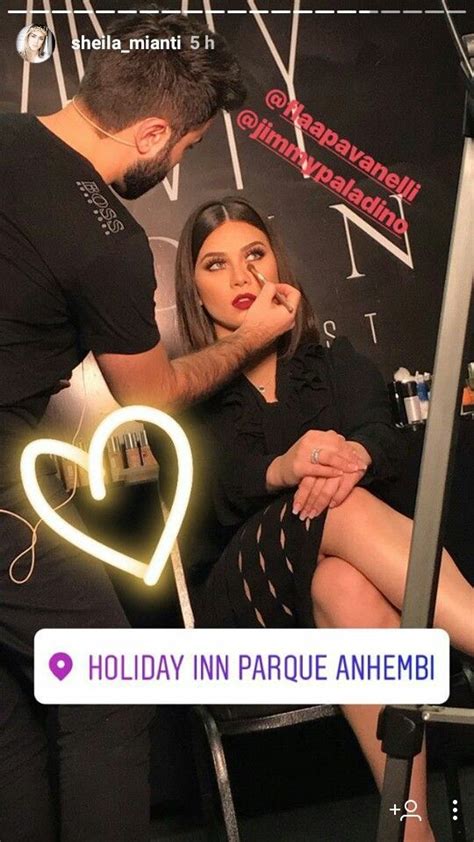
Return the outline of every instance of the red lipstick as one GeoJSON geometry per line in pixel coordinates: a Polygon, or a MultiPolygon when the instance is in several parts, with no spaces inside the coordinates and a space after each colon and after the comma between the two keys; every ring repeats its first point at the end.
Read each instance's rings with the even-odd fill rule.
{"type": "Polygon", "coordinates": [[[249,309],[250,307],[256,299],[255,295],[251,293],[247,293],[236,296],[232,302],[232,306],[236,307],[237,309],[244,310],[249,309]]]}

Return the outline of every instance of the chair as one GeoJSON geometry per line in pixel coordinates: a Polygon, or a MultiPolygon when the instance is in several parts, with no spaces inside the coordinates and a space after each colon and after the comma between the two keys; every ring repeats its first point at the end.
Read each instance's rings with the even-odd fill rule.
{"type": "MultiPolygon", "coordinates": [[[[240,837],[222,738],[226,736],[265,731],[292,726],[329,717],[340,715],[339,707],[332,705],[323,704],[305,707],[276,705],[194,705],[190,709],[193,741],[203,813],[213,834],[211,838],[219,840],[221,836],[215,809],[215,784],[217,783],[221,811],[224,822],[226,842],[240,842],[240,837]],[[208,758],[209,749],[211,753],[214,777],[210,774],[208,758]]],[[[447,797],[450,804],[456,798],[458,806],[457,822],[451,817],[452,840],[466,840],[463,818],[462,801],[455,751],[447,736],[444,743],[445,754],[444,773],[447,797]]],[[[474,664],[464,659],[461,669],[451,677],[451,704],[472,709],[474,702],[474,664]]],[[[176,541],[170,556],[183,623],[186,628],[193,628],[195,624],[179,547],[176,541]]],[[[168,512],[160,494],[159,497],[164,517],[168,517],[168,512]]]]}
{"type": "MultiPolygon", "coordinates": [[[[192,706],[191,713],[193,741],[203,813],[216,839],[218,825],[215,807],[215,782],[217,786],[227,842],[240,842],[238,826],[222,738],[224,736],[272,730],[339,715],[339,708],[329,703],[305,707],[276,705],[240,705],[192,706]],[[209,773],[208,754],[210,749],[215,779],[209,773]],[[207,745],[203,745],[203,733],[207,745]]],[[[195,624],[179,547],[176,541],[170,555],[180,608],[185,628],[193,628],[195,624]]],[[[161,495],[160,500],[165,520],[169,514],[161,495]]]]}

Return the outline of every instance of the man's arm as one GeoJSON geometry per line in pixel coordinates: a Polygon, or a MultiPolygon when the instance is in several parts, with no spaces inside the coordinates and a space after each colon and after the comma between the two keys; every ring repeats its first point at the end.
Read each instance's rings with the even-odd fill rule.
{"type": "Polygon", "coordinates": [[[268,284],[263,289],[240,327],[234,332],[201,351],[170,361],[161,342],[149,351],[137,354],[97,354],[97,360],[108,386],[116,400],[123,405],[140,403],[175,412],[209,394],[218,388],[248,364],[252,356],[269,345],[293,326],[295,314],[300,300],[299,292],[293,287],[284,284],[272,285],[268,284]],[[290,314],[284,306],[275,302],[274,295],[276,289],[284,295],[294,311],[290,314]]]}

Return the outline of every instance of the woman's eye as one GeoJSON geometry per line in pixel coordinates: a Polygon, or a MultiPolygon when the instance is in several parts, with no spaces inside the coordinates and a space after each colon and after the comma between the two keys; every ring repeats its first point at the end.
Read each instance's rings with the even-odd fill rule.
{"type": "Polygon", "coordinates": [[[259,259],[265,255],[265,252],[261,249],[256,248],[258,249],[252,249],[246,256],[246,260],[250,259],[252,260],[259,259]]]}
{"type": "Polygon", "coordinates": [[[224,261],[222,260],[212,260],[204,266],[206,267],[205,268],[210,271],[215,271],[220,268],[224,265],[224,261]]]}

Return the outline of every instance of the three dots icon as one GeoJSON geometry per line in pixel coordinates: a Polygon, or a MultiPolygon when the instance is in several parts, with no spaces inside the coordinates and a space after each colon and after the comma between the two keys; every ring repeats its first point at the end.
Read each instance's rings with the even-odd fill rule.
{"type": "Polygon", "coordinates": [[[458,814],[458,800],[453,798],[452,803],[452,819],[453,821],[457,821],[459,817],[458,814]]]}

